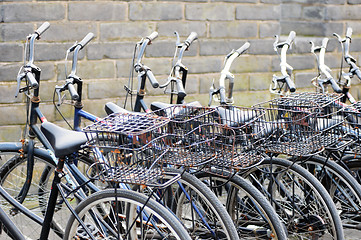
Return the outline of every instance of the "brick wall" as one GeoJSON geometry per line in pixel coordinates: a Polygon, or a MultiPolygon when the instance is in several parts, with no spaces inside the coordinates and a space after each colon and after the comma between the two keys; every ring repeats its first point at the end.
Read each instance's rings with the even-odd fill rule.
{"type": "MultiPolygon", "coordinates": [[[[178,31],[183,41],[193,30],[198,33],[199,39],[191,47],[184,58],[184,63],[189,69],[187,88],[187,101],[198,100],[204,104],[208,103],[208,89],[213,79],[217,80],[223,63],[224,56],[234,48],[239,48],[246,40],[251,43],[250,51],[233,62],[232,71],[236,75],[235,96],[236,104],[248,106],[271,98],[268,88],[273,74],[279,74],[279,60],[273,49],[274,35],[279,34],[284,39],[292,29],[298,33],[293,47],[289,52],[288,61],[294,68],[293,76],[298,87],[304,90],[310,89],[310,80],[317,74],[315,58],[310,52],[310,39],[320,46],[323,37],[330,37],[326,59],[326,64],[333,69],[332,74],[337,77],[341,56],[337,41],[332,36],[333,32],[344,35],[347,27],[353,27],[352,55],[361,63],[361,22],[359,13],[361,9],[361,0],[222,0],[114,1],[107,0],[79,1],[3,0],[0,5],[0,141],[19,140],[26,116],[24,96],[14,99],[17,71],[22,64],[25,38],[45,21],[50,22],[51,26],[36,43],[35,54],[35,62],[42,70],[41,98],[43,111],[49,120],[64,124],[52,105],[52,100],[54,87],[63,83],[65,78],[64,67],[65,52],[75,41],[79,41],[90,31],[97,37],[81,52],[78,67],[78,74],[84,81],[84,97],[85,109],[100,116],[104,116],[103,104],[109,100],[123,105],[125,96],[123,85],[128,82],[129,69],[135,43],[152,32],[159,31],[159,37],[147,48],[144,63],[152,69],[159,81],[163,82],[170,70],[171,61],[175,48],[175,39],[174,30],[178,31]]],[[[147,102],[169,98],[160,90],[148,88],[147,102]]],[[[354,80],[353,95],[359,98],[360,92],[358,82],[354,80]]],[[[64,115],[71,118],[71,107],[65,105],[64,115]]]]}

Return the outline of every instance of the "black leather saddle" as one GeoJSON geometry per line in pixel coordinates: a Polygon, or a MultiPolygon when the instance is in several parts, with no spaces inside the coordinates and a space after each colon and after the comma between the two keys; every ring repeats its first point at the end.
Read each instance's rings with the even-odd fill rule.
{"type": "Polygon", "coordinates": [[[43,122],[41,126],[41,130],[53,148],[56,157],[63,157],[72,153],[80,149],[82,145],[84,145],[88,140],[85,133],[69,130],[58,126],[52,123],[48,122],[43,122]]]}

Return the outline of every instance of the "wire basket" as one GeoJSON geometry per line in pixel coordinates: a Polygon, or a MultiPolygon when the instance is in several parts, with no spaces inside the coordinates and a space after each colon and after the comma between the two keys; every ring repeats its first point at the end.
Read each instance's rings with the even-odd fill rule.
{"type": "Polygon", "coordinates": [[[264,159],[263,155],[258,150],[263,142],[261,140],[264,133],[263,127],[259,123],[259,119],[266,113],[263,109],[229,106],[222,106],[216,108],[221,126],[216,140],[217,156],[211,163],[210,167],[216,167],[218,170],[218,174],[222,175],[224,172],[226,176],[231,172],[237,171],[251,167],[260,162],[264,159]]]}
{"type": "Polygon", "coordinates": [[[175,105],[159,110],[152,112],[155,114],[169,118],[170,120],[167,127],[167,133],[164,137],[164,140],[169,147],[169,151],[163,157],[163,163],[177,166],[197,168],[202,166],[210,162],[217,157],[216,140],[220,131],[219,118],[214,108],[201,107],[181,105],[175,105]]]}
{"type": "Polygon", "coordinates": [[[255,105],[255,107],[265,109],[266,113],[260,122],[265,127],[264,146],[264,151],[268,152],[293,156],[308,156],[314,154],[335,143],[340,140],[340,128],[344,122],[340,109],[333,104],[335,100],[321,106],[307,98],[297,97],[289,97],[285,98],[280,98],[255,105]]]}
{"type": "Polygon", "coordinates": [[[167,118],[150,114],[115,113],[103,119],[84,128],[83,131],[87,134],[88,140],[88,144],[97,162],[89,170],[97,172],[97,178],[103,181],[119,182],[131,184],[137,184],[162,187],[164,184],[163,178],[165,173],[162,168],[162,156],[168,151],[168,147],[164,142],[163,138],[167,130],[167,124],[171,121],[167,118]]]}
{"type": "Polygon", "coordinates": [[[345,107],[344,111],[343,111],[345,118],[346,123],[344,131],[347,133],[347,138],[349,138],[353,140],[353,141],[350,145],[350,150],[351,150],[356,153],[360,153],[361,151],[361,102],[357,102],[349,106],[345,107]]]}

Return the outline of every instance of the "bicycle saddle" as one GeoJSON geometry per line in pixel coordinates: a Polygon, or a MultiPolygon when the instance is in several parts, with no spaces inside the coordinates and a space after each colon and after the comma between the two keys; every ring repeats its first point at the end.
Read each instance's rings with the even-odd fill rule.
{"type": "Polygon", "coordinates": [[[81,145],[85,144],[88,140],[85,134],[86,133],[69,130],[58,126],[52,123],[48,122],[43,122],[41,126],[41,130],[44,135],[52,146],[56,157],[62,157],[70,154],[80,149],[81,145]]]}
{"type": "Polygon", "coordinates": [[[105,110],[108,115],[112,114],[113,113],[127,113],[131,112],[111,102],[109,102],[105,104],[105,110]]]}
{"type": "MultiPolygon", "coordinates": [[[[152,103],[151,103],[150,107],[152,111],[155,111],[160,110],[166,108],[168,108],[175,105],[173,104],[166,103],[160,102],[154,102],[152,103]]],[[[184,105],[189,106],[198,107],[202,107],[202,106],[198,101],[194,101],[194,102],[187,103],[184,105]]]]}
{"type": "Polygon", "coordinates": [[[246,111],[235,108],[230,109],[222,107],[218,107],[217,109],[217,113],[218,113],[222,121],[222,124],[225,124],[231,127],[237,127],[250,121],[256,117],[258,117],[251,111],[246,111]]]}

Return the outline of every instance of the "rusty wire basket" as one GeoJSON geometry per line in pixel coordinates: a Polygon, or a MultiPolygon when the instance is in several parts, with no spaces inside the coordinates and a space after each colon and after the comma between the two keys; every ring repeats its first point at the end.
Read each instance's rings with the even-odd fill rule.
{"type": "MultiPolygon", "coordinates": [[[[164,154],[168,151],[168,147],[165,143],[163,138],[166,134],[169,118],[148,114],[120,113],[116,113],[86,127],[82,130],[87,134],[88,140],[88,145],[92,151],[96,162],[89,168],[88,172],[97,172],[96,176],[98,180],[151,186],[158,187],[162,187],[167,185],[163,180],[166,173],[163,171],[161,161],[164,154]]],[[[180,176],[174,176],[176,179],[180,176]]],[[[171,181],[166,182],[171,184],[171,181]]]]}
{"type": "Polygon", "coordinates": [[[223,173],[228,176],[230,172],[234,172],[254,166],[259,163],[264,159],[264,156],[258,151],[263,143],[261,140],[264,133],[264,128],[259,123],[259,119],[262,118],[265,113],[263,109],[250,108],[234,106],[221,106],[216,108],[219,119],[221,125],[219,133],[216,140],[217,156],[211,163],[211,167],[216,167],[218,170],[218,174],[222,175],[223,173]]]}
{"type": "Polygon", "coordinates": [[[342,114],[342,109],[335,103],[339,98],[331,98],[325,95],[322,100],[322,96],[315,94],[303,94],[274,99],[270,101],[255,105],[255,107],[265,109],[266,113],[260,123],[265,126],[266,131],[265,138],[264,151],[268,152],[293,156],[309,156],[321,151],[326,147],[330,146],[338,142],[342,137],[342,133],[341,129],[344,124],[344,118],[342,114]]]}
{"type": "Polygon", "coordinates": [[[354,103],[349,106],[345,107],[343,113],[345,117],[346,124],[343,130],[347,133],[347,137],[353,140],[353,142],[349,145],[349,149],[347,149],[353,152],[358,154],[361,153],[361,102],[360,101],[354,103]]]}
{"type": "Polygon", "coordinates": [[[167,132],[163,139],[166,144],[169,148],[169,150],[162,158],[163,163],[176,166],[189,167],[194,168],[201,167],[209,163],[217,157],[216,139],[219,135],[221,126],[219,124],[219,118],[214,108],[201,107],[181,105],[174,105],[169,107],[159,110],[153,112],[153,114],[166,117],[170,119],[170,121],[167,125],[167,132]]]}

